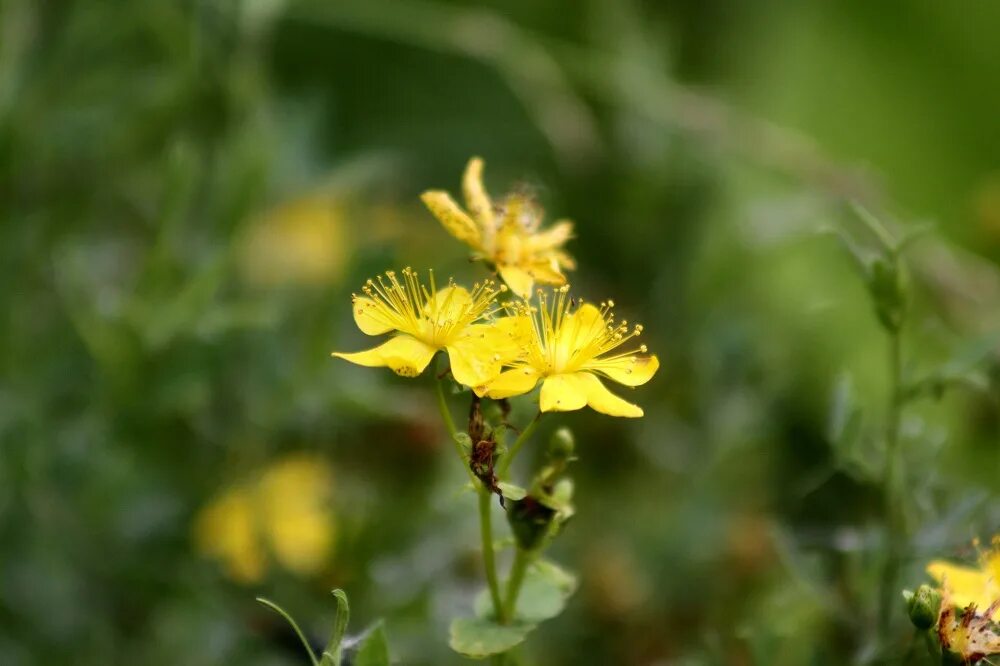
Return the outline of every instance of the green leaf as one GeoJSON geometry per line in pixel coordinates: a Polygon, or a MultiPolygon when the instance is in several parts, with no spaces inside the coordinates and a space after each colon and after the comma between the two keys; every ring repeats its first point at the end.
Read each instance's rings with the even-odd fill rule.
{"type": "MultiPolygon", "coordinates": [[[[546,560],[538,560],[529,566],[522,584],[515,611],[515,619],[527,623],[539,623],[557,616],[564,610],[568,600],[575,590],[577,582],[575,577],[558,566],[546,560]]],[[[477,616],[484,619],[491,619],[493,615],[493,607],[488,591],[484,590],[477,597],[474,605],[477,616]]]]}
{"type": "Polygon", "coordinates": [[[355,656],[352,662],[353,666],[388,666],[390,662],[388,643],[382,622],[377,622],[361,639],[355,656]]]}
{"type": "Polygon", "coordinates": [[[343,590],[336,589],[331,592],[337,600],[337,611],[334,623],[334,629],[330,640],[324,650],[320,666],[340,666],[343,656],[342,643],[345,636],[350,614],[348,599],[343,590]]]}
{"type": "Polygon", "coordinates": [[[527,491],[523,488],[514,484],[506,482],[499,482],[497,485],[505,499],[513,500],[515,501],[523,499],[527,495],[527,491]]]}
{"type": "Polygon", "coordinates": [[[480,659],[507,651],[524,641],[528,634],[536,627],[532,623],[517,623],[509,625],[501,625],[491,620],[480,618],[457,618],[451,623],[449,645],[456,652],[475,659],[480,659]]]}

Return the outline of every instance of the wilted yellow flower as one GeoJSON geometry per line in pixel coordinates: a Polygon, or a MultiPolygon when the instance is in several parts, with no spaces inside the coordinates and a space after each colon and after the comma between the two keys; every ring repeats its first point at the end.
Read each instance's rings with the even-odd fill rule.
{"type": "Polygon", "coordinates": [[[996,599],[981,615],[976,604],[961,607],[945,588],[942,592],[940,609],[937,624],[937,633],[940,645],[944,651],[958,655],[963,664],[976,664],[990,655],[1000,654],[1000,634],[992,620],[1000,609],[1000,599],[996,599]]]}
{"type": "Polygon", "coordinates": [[[394,331],[398,333],[386,342],[370,350],[354,353],[335,352],[331,355],[360,365],[372,367],[387,366],[401,376],[414,377],[423,371],[437,351],[445,350],[449,357],[452,373],[457,382],[473,387],[494,378],[500,373],[502,362],[517,352],[511,322],[501,319],[494,322],[490,319],[498,310],[495,296],[507,287],[495,288],[491,280],[474,285],[471,292],[450,282],[438,291],[431,271],[429,288],[421,283],[416,273],[409,268],[404,268],[401,281],[393,270],[369,282],[363,287],[364,296],[353,295],[354,318],[360,330],[368,335],[378,335],[394,331]]]}
{"type": "Polygon", "coordinates": [[[320,571],[332,551],[335,535],[334,517],[330,505],[332,474],[328,466],[314,456],[298,455],[277,462],[252,481],[227,489],[199,512],[194,524],[194,539],[197,550],[206,556],[219,560],[233,579],[245,583],[259,582],[264,576],[272,558],[285,568],[299,575],[311,575],[320,571]]]}
{"type": "MultiPolygon", "coordinates": [[[[980,608],[987,608],[1000,597],[1000,537],[994,537],[991,549],[980,553],[978,568],[955,564],[939,560],[931,562],[926,570],[948,593],[955,604],[961,608],[973,604],[980,608]]],[[[990,617],[996,617],[996,609],[990,617]]]]}
{"type": "Polygon", "coordinates": [[[270,211],[252,224],[240,245],[239,262],[242,275],[251,283],[269,286],[287,284],[322,285],[335,281],[342,275],[348,255],[347,236],[345,229],[343,205],[327,195],[312,194],[283,204],[270,211]]]}
{"type": "Polygon", "coordinates": [[[463,189],[467,212],[462,210],[447,192],[434,190],[424,192],[421,197],[424,203],[454,237],[470,246],[478,257],[494,265],[500,276],[515,294],[527,299],[535,282],[560,286],[567,281],[561,270],[575,268],[575,261],[561,248],[572,235],[572,223],[565,220],[559,221],[550,228],[542,230],[543,210],[525,194],[511,193],[498,206],[494,206],[482,182],[483,161],[477,157],[469,161],[463,177],[463,189]]]}
{"type": "Polygon", "coordinates": [[[500,399],[530,392],[541,380],[540,411],[573,411],[588,405],[596,411],[613,416],[641,417],[643,410],[610,392],[598,377],[603,377],[630,387],[642,385],[650,380],[660,365],[656,356],[643,356],[647,350],[645,345],[626,351],[615,351],[642,333],[642,326],[636,325],[630,329],[626,321],[615,324],[611,300],[598,306],[582,302],[576,309],[568,295],[568,285],[557,289],[551,303],[543,292],[538,294],[538,307],[532,307],[526,302],[513,306],[516,314],[512,317],[526,333],[523,353],[497,379],[476,387],[477,395],[500,399]]]}

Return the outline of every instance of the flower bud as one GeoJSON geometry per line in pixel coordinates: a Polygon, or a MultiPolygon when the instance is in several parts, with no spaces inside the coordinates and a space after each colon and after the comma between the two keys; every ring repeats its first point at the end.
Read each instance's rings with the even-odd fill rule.
{"type": "Polygon", "coordinates": [[[548,455],[551,460],[560,462],[572,460],[575,449],[575,441],[572,431],[566,427],[561,427],[552,434],[549,442],[548,455]]]}
{"type": "Polygon", "coordinates": [[[924,583],[914,592],[904,592],[904,598],[911,621],[918,629],[925,630],[937,625],[942,598],[940,593],[924,583]]]}
{"type": "Polygon", "coordinates": [[[539,546],[549,531],[556,511],[542,503],[535,497],[529,495],[520,500],[507,502],[507,516],[511,529],[519,548],[523,550],[532,550],[539,546]]]}

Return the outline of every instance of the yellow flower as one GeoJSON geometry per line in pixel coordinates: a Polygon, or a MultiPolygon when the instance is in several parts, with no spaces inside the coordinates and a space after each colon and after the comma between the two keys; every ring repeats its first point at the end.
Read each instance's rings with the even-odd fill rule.
{"type": "Polygon", "coordinates": [[[572,223],[563,219],[544,231],[540,228],[544,212],[525,194],[512,193],[498,206],[494,206],[482,183],[483,161],[479,158],[471,158],[463,176],[463,189],[467,212],[462,210],[447,192],[434,190],[424,192],[421,197],[428,208],[454,237],[470,246],[478,257],[494,265],[500,276],[515,294],[528,299],[535,282],[562,286],[566,281],[561,269],[575,269],[575,261],[561,248],[572,235],[572,223]]]}
{"type": "Polygon", "coordinates": [[[278,286],[292,284],[320,286],[339,281],[351,251],[346,227],[344,204],[327,195],[317,193],[289,201],[268,212],[251,225],[239,245],[239,265],[242,274],[247,281],[259,286],[278,286]]]}
{"type": "Polygon", "coordinates": [[[328,466],[316,457],[297,455],[280,461],[268,468],[255,480],[227,489],[200,511],[196,518],[193,533],[196,548],[203,555],[221,561],[229,576],[241,583],[256,583],[263,579],[272,557],[283,567],[299,575],[311,575],[319,572],[331,553],[335,535],[333,515],[330,509],[332,475],[328,466]]]}
{"type": "Polygon", "coordinates": [[[394,330],[397,334],[386,342],[370,350],[354,353],[335,352],[331,355],[361,365],[371,367],[387,366],[401,376],[414,377],[423,371],[437,351],[445,350],[449,357],[452,373],[457,382],[473,387],[494,378],[500,373],[502,362],[516,353],[510,321],[489,319],[497,312],[496,295],[507,289],[502,286],[497,290],[491,281],[475,284],[471,292],[450,282],[444,289],[437,290],[431,271],[429,289],[420,282],[416,273],[409,268],[404,268],[401,281],[393,270],[375,280],[369,280],[363,289],[364,296],[353,295],[353,308],[355,321],[361,331],[368,335],[380,335],[394,330]]]}
{"type": "MultiPolygon", "coordinates": [[[[980,554],[978,568],[955,564],[939,560],[931,562],[927,567],[927,572],[942,586],[956,606],[964,608],[972,603],[979,608],[986,608],[1000,598],[1000,536],[993,539],[993,548],[980,554]]],[[[994,611],[991,617],[995,618],[998,614],[994,611]]]]}
{"type": "Polygon", "coordinates": [[[582,303],[574,309],[573,302],[568,296],[568,285],[558,289],[550,304],[545,294],[539,292],[537,309],[526,302],[512,307],[520,313],[513,318],[524,331],[525,349],[518,359],[510,363],[511,367],[492,381],[476,387],[477,395],[499,399],[527,393],[541,380],[540,411],[573,411],[588,405],[596,411],[613,416],[638,417],[643,415],[642,409],[609,392],[599,377],[603,377],[630,387],[642,385],[650,380],[660,365],[656,356],[641,356],[647,352],[645,345],[626,351],[615,351],[642,332],[640,324],[629,329],[628,322],[614,323],[613,302],[602,303],[599,308],[589,303],[582,303]]]}

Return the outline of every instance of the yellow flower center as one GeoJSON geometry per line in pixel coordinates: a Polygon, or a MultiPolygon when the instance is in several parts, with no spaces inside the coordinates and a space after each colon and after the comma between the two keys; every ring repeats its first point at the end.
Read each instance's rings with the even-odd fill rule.
{"type": "Polygon", "coordinates": [[[496,295],[507,290],[505,286],[496,287],[492,280],[474,284],[471,292],[456,286],[450,278],[446,288],[438,290],[436,286],[433,271],[429,271],[429,288],[421,283],[416,272],[408,267],[402,270],[401,281],[394,270],[369,280],[363,288],[366,298],[354,297],[355,308],[367,308],[365,314],[391,328],[411,335],[429,345],[440,348],[449,344],[471,324],[477,320],[489,317],[496,312],[496,295]]]}

